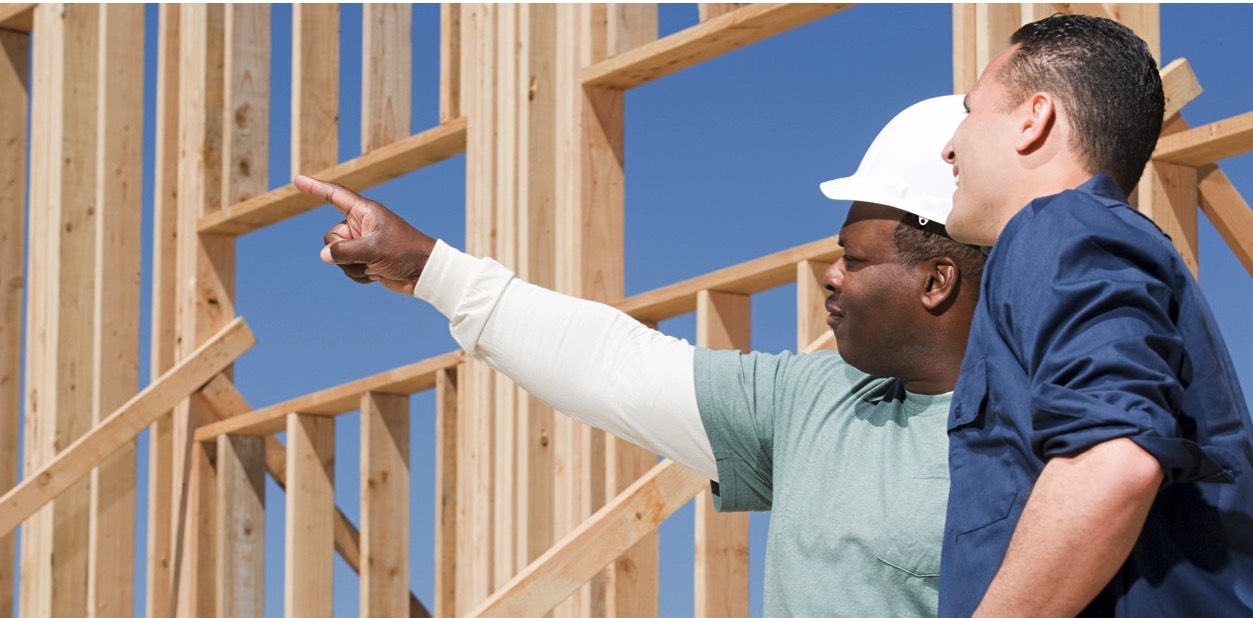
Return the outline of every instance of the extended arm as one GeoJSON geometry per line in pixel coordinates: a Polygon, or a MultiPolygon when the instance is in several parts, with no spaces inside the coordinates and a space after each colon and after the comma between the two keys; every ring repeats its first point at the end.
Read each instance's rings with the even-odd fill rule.
{"type": "Polygon", "coordinates": [[[1157,460],[1127,438],[1121,438],[1100,444],[1074,456],[1052,458],[1045,466],[1024,509],[1003,562],[978,609],[975,616],[1075,616],[1105,587],[1126,559],[1136,541],[1164,476],[1157,460]]]}

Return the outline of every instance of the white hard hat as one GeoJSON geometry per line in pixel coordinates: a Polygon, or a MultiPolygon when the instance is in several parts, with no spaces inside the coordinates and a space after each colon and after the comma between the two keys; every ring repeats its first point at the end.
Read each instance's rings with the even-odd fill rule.
{"type": "Polygon", "coordinates": [[[821,183],[820,189],[830,199],[869,202],[897,208],[926,219],[944,223],[951,209],[955,184],[951,166],[942,160],[940,153],[966,115],[962,95],[947,95],[918,102],[902,111],[883,128],[868,149],[854,175],[821,183]]]}

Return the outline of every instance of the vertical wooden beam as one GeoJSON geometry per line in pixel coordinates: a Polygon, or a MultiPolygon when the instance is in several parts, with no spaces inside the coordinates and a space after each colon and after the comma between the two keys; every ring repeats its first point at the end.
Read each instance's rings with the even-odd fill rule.
{"type": "MultiPolygon", "coordinates": [[[[1132,202],[1139,210],[1152,219],[1168,235],[1195,277],[1198,273],[1199,265],[1198,212],[1200,198],[1198,190],[1198,173],[1196,168],[1152,159],[1148,164],[1135,192],[1132,202]]],[[[1177,116],[1165,124],[1163,135],[1186,130],[1188,125],[1181,117],[1177,116]]]]}
{"type": "Polygon", "coordinates": [[[190,447],[187,493],[188,515],[185,527],[188,545],[184,547],[182,555],[196,558],[184,563],[181,571],[175,574],[183,579],[174,600],[179,615],[202,616],[216,616],[216,536],[217,496],[215,472],[216,443],[193,443],[190,447]]]}
{"type": "Polygon", "coordinates": [[[233,204],[264,193],[268,190],[269,170],[270,95],[270,26],[271,6],[266,4],[226,4],[225,11],[224,75],[225,83],[222,126],[227,132],[223,153],[222,195],[225,204],[233,204]]]}
{"type": "Polygon", "coordinates": [[[1140,4],[1129,3],[1106,5],[1111,9],[1112,17],[1125,25],[1146,41],[1151,53],[1160,63],[1161,57],[1160,5],[1156,3],[1148,3],[1140,4]]]}
{"type": "MultiPolygon", "coordinates": [[[[29,292],[26,418],[26,470],[36,470],[91,426],[94,315],[96,142],[99,7],[82,5],[38,5],[35,18],[39,33],[34,40],[34,94],[31,201],[30,236],[31,287],[29,292]]],[[[23,532],[21,610],[23,616],[80,615],[87,606],[90,480],[86,477],[31,519],[23,532]]]]}
{"type": "Polygon", "coordinates": [[[952,8],[953,30],[953,80],[955,93],[966,93],[975,85],[978,75],[978,66],[976,60],[976,27],[975,6],[971,4],[963,4],[953,3],[952,8]]]}
{"type": "Polygon", "coordinates": [[[310,415],[293,414],[288,416],[287,431],[287,470],[285,562],[286,573],[285,592],[285,615],[291,618],[329,618],[332,614],[333,509],[334,418],[310,415]]]}
{"type": "Polygon", "coordinates": [[[699,20],[703,22],[731,12],[745,4],[742,3],[699,3],[698,10],[699,20]]]}
{"type": "Polygon", "coordinates": [[[461,95],[462,72],[461,65],[461,4],[445,2],[441,4],[440,59],[440,122],[445,123],[462,116],[461,95]]]}
{"type": "MultiPolygon", "coordinates": [[[[199,218],[222,207],[223,190],[224,50],[225,12],[222,5],[189,5],[180,6],[178,177],[176,328],[177,358],[190,353],[234,318],[235,239],[200,235],[196,232],[199,218]]],[[[201,484],[197,494],[191,491],[192,434],[197,426],[214,418],[202,399],[194,396],[174,411],[172,427],[172,559],[171,588],[177,616],[200,616],[212,614],[215,593],[211,520],[205,526],[201,519],[212,516],[214,495],[211,480],[196,479],[201,484]]]]}
{"type": "MultiPolygon", "coordinates": [[[[150,378],[155,379],[174,366],[177,344],[175,332],[175,308],[177,295],[178,153],[179,110],[178,106],[180,30],[179,5],[164,4],[159,7],[155,149],[154,164],[152,272],[150,355],[150,378]]],[[[152,425],[149,433],[147,535],[146,618],[167,618],[171,612],[171,523],[173,479],[172,435],[173,419],[167,414],[152,425]]]]}
{"type": "Polygon", "coordinates": [[[217,438],[216,519],[216,611],[219,618],[258,617],[264,614],[265,549],[265,437],[222,435],[217,438]]]}
{"type": "Polygon", "coordinates": [[[831,328],[826,323],[827,313],[824,303],[829,294],[822,282],[822,277],[831,264],[827,262],[805,260],[797,263],[797,351],[804,349],[831,328]]]}
{"type": "Polygon", "coordinates": [[[293,5],[293,26],[291,168],[293,174],[313,173],[334,165],[338,160],[339,28],[339,6],[334,4],[298,4],[293,5]]]}
{"type": "MultiPolygon", "coordinates": [[[[21,361],[22,304],[24,300],[25,239],[26,155],[29,147],[27,125],[30,90],[29,59],[30,35],[0,30],[0,107],[6,111],[0,115],[0,218],[8,223],[0,229],[0,307],[0,494],[15,486],[19,467],[18,449],[21,361]]],[[[14,579],[15,535],[0,537],[0,616],[12,616],[14,607],[14,579]]]]}
{"type": "Polygon", "coordinates": [[[456,577],[458,546],[457,504],[458,494],[458,431],[459,421],[457,372],[453,370],[440,370],[436,377],[436,482],[434,615],[440,618],[451,618],[458,615],[456,603],[456,577]]]}
{"type": "Polygon", "coordinates": [[[409,611],[409,429],[410,423],[409,396],[377,393],[363,393],[361,403],[361,537],[360,616],[403,616],[409,611]]]}
{"type": "Polygon", "coordinates": [[[363,6],[362,98],[361,149],[364,153],[411,135],[410,117],[412,82],[412,13],[410,4],[382,3],[370,3],[363,6]]]}
{"type": "MultiPolygon", "coordinates": [[[[747,513],[715,513],[710,492],[706,489],[696,503],[695,614],[709,616],[746,616],[748,612],[748,533],[749,519],[747,513]]],[[[704,290],[697,296],[697,341],[700,346],[713,349],[737,349],[743,352],[750,351],[751,323],[751,296],[704,290]]]]}
{"type": "MultiPolygon", "coordinates": [[[[138,392],[140,278],[142,190],[144,8],[138,4],[119,4],[100,7],[98,68],[99,96],[97,123],[96,236],[94,321],[93,424],[98,423],[138,392]]],[[[88,616],[132,616],[133,612],[136,447],[132,440],[92,472],[88,592],[88,616]]]]}
{"type": "Polygon", "coordinates": [[[1021,4],[999,4],[979,3],[974,5],[975,17],[975,68],[976,74],[981,74],[989,62],[1009,46],[1010,37],[1023,24],[1021,4]]]}

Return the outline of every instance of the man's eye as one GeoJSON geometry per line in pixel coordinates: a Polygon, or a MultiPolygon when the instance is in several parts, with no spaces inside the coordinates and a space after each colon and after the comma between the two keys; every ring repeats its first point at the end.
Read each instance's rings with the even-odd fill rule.
{"type": "Polygon", "coordinates": [[[846,263],[861,262],[861,259],[854,256],[848,255],[850,254],[845,253],[843,257],[846,263]]]}

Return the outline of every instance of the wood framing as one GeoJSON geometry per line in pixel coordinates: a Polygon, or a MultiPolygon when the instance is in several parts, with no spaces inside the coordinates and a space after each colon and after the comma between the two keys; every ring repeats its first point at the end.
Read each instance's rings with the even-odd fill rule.
{"type": "Polygon", "coordinates": [[[582,70],[582,79],[585,86],[625,90],[641,85],[774,35],[832,14],[851,6],[850,4],[749,4],[649,44],[641,46],[600,61],[582,70]]]}
{"type": "Polygon", "coordinates": [[[6,30],[29,33],[33,28],[35,3],[2,3],[0,7],[0,30],[6,30]]]}
{"type": "Polygon", "coordinates": [[[434,615],[440,618],[450,618],[457,615],[456,598],[457,541],[458,457],[457,451],[459,422],[457,372],[451,369],[442,369],[436,372],[436,471],[435,556],[434,615]]]}
{"type": "Polygon", "coordinates": [[[440,111],[439,118],[441,123],[447,123],[462,116],[461,109],[461,4],[441,3],[440,34],[440,111]]]}
{"type": "Polygon", "coordinates": [[[339,93],[339,6],[334,4],[313,4],[295,3],[292,8],[293,21],[292,28],[293,53],[292,57],[291,174],[306,174],[331,167],[338,161],[338,123],[339,105],[338,96],[327,96],[339,93]]]}
{"type": "Polygon", "coordinates": [[[224,76],[226,81],[221,126],[228,128],[224,141],[221,195],[225,204],[237,203],[267,192],[269,171],[270,89],[270,22],[271,6],[264,4],[227,4],[225,8],[224,76]]]}
{"type": "Polygon", "coordinates": [[[1159,141],[1153,156],[1155,160],[1195,167],[1215,163],[1221,160],[1249,152],[1253,152],[1253,111],[1238,116],[1163,136],[1159,141]]]}
{"type": "Polygon", "coordinates": [[[1253,212],[1248,204],[1217,165],[1208,165],[1198,170],[1199,182],[1199,199],[1201,209],[1251,276],[1253,276],[1253,212]]]}
{"type": "Polygon", "coordinates": [[[1201,94],[1203,90],[1196,76],[1187,60],[1180,57],[1161,69],[1161,77],[1165,99],[1165,107],[1164,118],[1167,122],[1178,115],[1182,108],[1201,94]]]}
{"type": "Polygon", "coordinates": [[[333,529],[332,509],[334,502],[333,487],[334,419],[302,414],[292,414],[287,417],[288,458],[287,463],[288,478],[286,516],[284,609],[288,618],[330,618],[332,611],[332,571],[333,547],[331,541],[333,529]]]}
{"type": "MultiPolygon", "coordinates": [[[[24,301],[25,232],[26,210],[24,199],[27,187],[26,154],[29,149],[27,126],[30,91],[29,59],[30,38],[27,34],[0,30],[0,107],[7,112],[0,115],[0,218],[8,223],[0,229],[0,311],[0,492],[7,492],[17,481],[20,463],[18,459],[19,413],[21,404],[22,338],[22,305],[24,301]]],[[[13,616],[15,580],[14,558],[16,545],[14,535],[0,535],[0,615],[13,616]]]]}
{"type": "Polygon", "coordinates": [[[797,350],[802,349],[831,328],[825,323],[828,315],[824,302],[829,295],[821,279],[833,263],[825,261],[804,260],[796,264],[797,300],[797,350]]]}
{"type": "Polygon", "coordinates": [[[225,436],[219,436],[216,445],[216,534],[217,550],[215,560],[217,571],[215,581],[217,615],[223,618],[251,616],[260,617],[264,612],[265,552],[265,438],[257,436],[225,436]]]}
{"type": "Polygon", "coordinates": [[[362,6],[363,33],[362,38],[362,86],[361,151],[366,152],[410,136],[410,120],[412,81],[411,5],[394,3],[371,3],[362,6]]]}
{"type": "Polygon", "coordinates": [[[360,616],[405,616],[409,607],[409,485],[409,396],[365,392],[361,397],[361,525],[360,616]]]}

